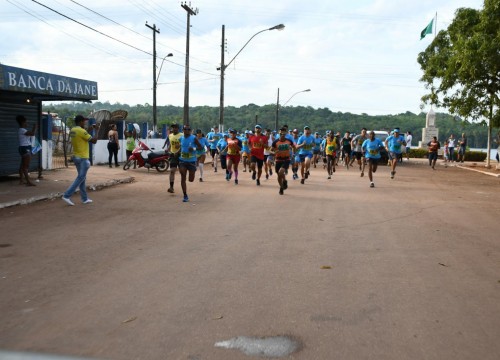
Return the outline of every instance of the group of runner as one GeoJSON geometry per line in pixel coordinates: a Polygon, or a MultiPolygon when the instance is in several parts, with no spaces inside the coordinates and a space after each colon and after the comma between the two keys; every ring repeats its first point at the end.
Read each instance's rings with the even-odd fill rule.
{"type": "Polygon", "coordinates": [[[399,134],[399,129],[395,129],[384,143],[376,137],[372,130],[369,134],[364,127],[359,135],[352,137],[348,131],[342,139],[339,133],[335,134],[333,130],[327,131],[324,137],[317,132],[313,134],[309,126],[304,126],[302,134],[296,129],[290,130],[286,124],[276,134],[269,129],[263,130],[261,125],[255,125],[254,131],[247,130],[240,134],[235,130],[230,128],[227,133],[221,133],[216,125],[205,137],[199,128],[194,136],[189,125],[184,125],[181,134],[178,124],[173,124],[163,147],[170,153],[170,184],[168,192],[174,193],[174,181],[177,168],[181,176],[181,185],[184,195],[183,202],[189,201],[187,190],[186,181],[194,182],[196,169],[200,171],[199,181],[203,183],[204,167],[207,151],[211,154],[213,171],[217,173],[219,160],[222,169],[226,172],[226,181],[231,181],[234,177],[234,184],[238,184],[240,161],[243,166],[243,172],[250,171],[253,179],[258,187],[264,171],[267,180],[273,173],[273,165],[279,186],[279,194],[283,195],[288,186],[286,176],[291,168],[293,180],[300,178],[301,185],[309,178],[311,166],[316,167],[322,157],[324,167],[327,172],[327,180],[331,178],[340,159],[348,169],[356,160],[362,177],[367,166],[370,187],[374,187],[373,175],[377,170],[381,147],[388,150],[391,168],[391,179],[395,177],[398,158],[401,156],[402,146],[406,144],[404,137],[399,134]]]}

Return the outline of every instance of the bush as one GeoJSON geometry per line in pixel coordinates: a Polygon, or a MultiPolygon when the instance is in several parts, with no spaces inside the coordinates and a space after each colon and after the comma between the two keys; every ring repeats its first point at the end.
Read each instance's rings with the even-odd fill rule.
{"type": "Polygon", "coordinates": [[[411,150],[410,148],[410,152],[409,156],[413,158],[427,158],[428,156],[428,150],[426,149],[416,148],[412,148],[411,150]]]}
{"type": "Polygon", "coordinates": [[[486,160],[487,154],[486,152],[474,151],[466,151],[465,156],[465,161],[469,161],[482,162],[486,160]]]}

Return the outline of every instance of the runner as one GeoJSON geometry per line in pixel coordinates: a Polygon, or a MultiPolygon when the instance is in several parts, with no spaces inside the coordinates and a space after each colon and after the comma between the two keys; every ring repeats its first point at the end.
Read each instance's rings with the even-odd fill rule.
{"type": "Polygon", "coordinates": [[[326,168],[328,175],[327,179],[331,179],[331,177],[335,171],[335,161],[337,145],[337,140],[334,134],[333,130],[327,133],[327,137],[322,141],[321,147],[325,153],[326,157],[326,168]]]}
{"type": "Polygon", "coordinates": [[[361,134],[356,135],[353,139],[351,143],[353,150],[353,157],[350,164],[352,167],[353,161],[357,160],[359,167],[360,172],[362,169],[362,162],[365,162],[362,145],[367,138],[366,133],[367,132],[366,128],[362,128],[361,130],[361,134]]]}
{"type": "Polygon", "coordinates": [[[291,155],[291,151],[294,147],[294,142],[287,138],[287,128],[283,127],[280,130],[280,134],[279,138],[272,143],[272,150],[275,156],[275,171],[277,175],[277,179],[280,186],[279,194],[283,195],[288,186],[286,178],[286,172],[290,164],[291,155]]]}
{"type": "Polygon", "coordinates": [[[241,155],[242,153],[243,167],[244,167],[243,172],[247,172],[247,166],[250,166],[249,158],[250,156],[250,149],[248,144],[248,140],[252,133],[248,130],[246,130],[242,136],[241,135],[240,139],[242,142],[242,148],[241,155]]]}
{"type": "Polygon", "coordinates": [[[344,167],[345,165],[348,171],[349,169],[350,157],[352,149],[351,144],[351,140],[350,133],[351,132],[347,131],[344,136],[341,140],[342,154],[342,158],[344,163],[344,167]]]}
{"type": "Polygon", "coordinates": [[[210,145],[210,151],[212,159],[212,167],[214,167],[214,172],[217,172],[218,155],[217,148],[217,144],[222,137],[222,133],[219,133],[219,128],[218,126],[214,126],[213,131],[209,132],[207,135],[207,139],[210,145]]]}
{"type": "Polygon", "coordinates": [[[268,139],[268,143],[264,151],[264,168],[266,179],[266,180],[269,179],[269,176],[272,176],[272,168],[273,156],[270,150],[273,142],[275,140],[273,135],[270,129],[266,129],[265,133],[265,137],[266,135],[268,139]]]}
{"type": "Polygon", "coordinates": [[[320,156],[320,147],[323,141],[323,140],[320,135],[319,132],[315,132],[314,137],[315,144],[313,150],[313,160],[312,158],[313,167],[316,168],[316,164],[319,162],[320,156]]]}
{"type": "Polygon", "coordinates": [[[229,129],[230,138],[227,141],[227,164],[228,174],[225,178],[229,181],[231,179],[234,169],[235,178],[234,182],[237,186],[238,182],[238,167],[241,157],[242,142],[236,135],[236,131],[233,129],[229,129]]]}
{"type": "Polygon", "coordinates": [[[264,149],[267,145],[268,138],[261,134],[262,128],[260,125],[255,125],[255,134],[249,138],[249,144],[251,151],[251,163],[250,168],[252,172],[252,179],[256,181],[256,185],[260,186],[260,179],[262,174],[262,170],[264,159],[264,149]],[[258,169],[258,173],[256,175],[256,170],[255,168],[256,164],[258,169]]]}
{"type": "Polygon", "coordinates": [[[311,160],[313,156],[313,151],[315,144],[315,137],[311,133],[309,126],[304,126],[304,134],[298,140],[296,147],[300,151],[298,152],[301,166],[300,172],[301,170],[301,184],[304,184],[306,179],[309,177],[310,173],[309,171],[311,163],[311,160]]]}
{"type": "Polygon", "coordinates": [[[224,133],[221,138],[218,142],[216,146],[217,148],[217,153],[219,154],[220,158],[221,167],[226,173],[226,180],[230,181],[229,180],[228,175],[229,173],[227,167],[227,147],[228,143],[227,142],[228,136],[229,135],[224,133]]]}
{"type": "Polygon", "coordinates": [[[202,147],[201,149],[197,150],[197,161],[198,167],[200,171],[200,177],[198,181],[203,182],[203,178],[204,164],[206,158],[206,154],[207,150],[210,146],[207,139],[202,132],[201,129],[197,129],[196,132],[196,136],[202,147]]]}
{"type": "Polygon", "coordinates": [[[196,136],[191,134],[191,128],[187,125],[183,125],[183,134],[180,139],[180,143],[179,172],[181,176],[181,185],[184,196],[183,198],[183,202],[188,202],[189,200],[187,193],[187,186],[186,181],[188,171],[189,173],[189,182],[193,182],[195,177],[196,167],[196,154],[197,150],[201,150],[202,147],[196,136]]]}
{"type": "MultiPolygon", "coordinates": [[[[369,139],[365,140],[362,145],[362,148],[365,152],[365,157],[368,164],[368,175],[370,182],[370,187],[375,187],[373,180],[373,175],[376,171],[378,166],[378,161],[380,158],[380,147],[383,147],[384,145],[381,140],[375,137],[374,131],[370,131],[369,135],[369,139]]],[[[362,165],[362,169],[361,176],[364,176],[365,162],[363,161],[362,165]]]]}
{"type": "Polygon", "coordinates": [[[297,129],[293,129],[292,134],[292,139],[291,139],[294,145],[293,150],[292,148],[291,161],[292,166],[293,178],[294,180],[298,179],[298,167],[300,162],[300,158],[298,155],[298,150],[296,147],[299,137],[299,133],[297,129]]]}
{"type": "Polygon", "coordinates": [[[166,140],[167,147],[166,151],[170,153],[169,161],[170,169],[169,182],[170,180],[170,186],[168,190],[169,193],[174,193],[174,187],[175,175],[179,163],[180,149],[180,138],[184,135],[179,132],[179,124],[175,123],[171,125],[172,131],[166,140]]]}
{"type": "Polygon", "coordinates": [[[391,167],[391,179],[393,179],[396,173],[395,169],[396,169],[397,162],[402,152],[402,145],[406,144],[404,137],[399,133],[399,129],[397,128],[393,130],[393,134],[386,138],[385,142],[385,146],[389,154],[390,163],[391,167]]]}
{"type": "Polygon", "coordinates": [[[434,171],[435,169],[435,165],[437,160],[438,154],[438,149],[440,149],[440,144],[435,135],[432,140],[427,144],[429,153],[428,157],[429,159],[429,167],[430,165],[434,171]]]}

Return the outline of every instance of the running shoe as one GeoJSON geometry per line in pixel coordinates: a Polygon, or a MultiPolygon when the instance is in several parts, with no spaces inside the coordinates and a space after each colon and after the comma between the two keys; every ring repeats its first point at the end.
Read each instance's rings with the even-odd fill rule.
{"type": "Polygon", "coordinates": [[[83,201],[83,204],[89,204],[93,202],[94,201],[90,199],[86,199],[88,200],[83,201]]]}
{"type": "Polygon", "coordinates": [[[331,179],[331,176],[328,176],[327,179],[331,179]]]}
{"type": "Polygon", "coordinates": [[[370,185],[371,188],[374,188],[375,186],[373,182],[371,182],[370,185]]]}
{"type": "Polygon", "coordinates": [[[215,166],[214,171],[215,172],[217,172],[217,168],[215,166]]]}
{"type": "Polygon", "coordinates": [[[174,190],[171,186],[167,191],[170,193],[174,193],[174,190]]]}
{"type": "Polygon", "coordinates": [[[203,182],[203,178],[199,178],[199,181],[202,182],[203,182]]]}
{"type": "Polygon", "coordinates": [[[305,179],[301,179],[301,184],[305,184],[305,179]]]}
{"type": "Polygon", "coordinates": [[[279,194],[282,195],[284,194],[284,190],[283,187],[280,187],[279,194]]]}
{"type": "Polygon", "coordinates": [[[391,179],[395,179],[394,178],[396,172],[395,171],[391,171],[391,179]]]}
{"type": "Polygon", "coordinates": [[[188,202],[189,200],[188,196],[186,195],[184,195],[183,200],[183,202],[188,202]]]}
{"type": "Polygon", "coordinates": [[[273,173],[271,169],[269,171],[269,175],[272,176],[272,172],[273,173]]]}
{"type": "Polygon", "coordinates": [[[266,175],[266,180],[270,179],[269,178],[269,175],[267,173],[266,175]]]}
{"type": "Polygon", "coordinates": [[[298,175],[294,173],[293,175],[293,179],[295,180],[298,179],[298,175]]]}
{"type": "Polygon", "coordinates": [[[72,206],[76,205],[71,201],[72,200],[63,196],[62,199],[62,200],[68,204],[68,205],[72,206]]]}
{"type": "Polygon", "coordinates": [[[252,180],[256,180],[256,171],[253,171],[252,174],[252,180]]]}
{"type": "Polygon", "coordinates": [[[237,184],[238,186],[238,179],[236,179],[234,181],[236,186],[237,184]]]}
{"type": "Polygon", "coordinates": [[[305,179],[308,179],[309,175],[309,171],[306,171],[305,174],[305,179]]]}
{"type": "Polygon", "coordinates": [[[260,181],[258,178],[256,181],[256,185],[259,186],[260,186],[260,181]]]}
{"type": "Polygon", "coordinates": [[[229,181],[230,179],[230,174],[228,173],[226,173],[226,181],[229,181]]]}
{"type": "Polygon", "coordinates": [[[364,172],[361,172],[360,175],[360,177],[364,177],[364,172]]]}
{"type": "Polygon", "coordinates": [[[283,180],[283,188],[285,191],[288,187],[288,185],[287,180],[283,180]]]}

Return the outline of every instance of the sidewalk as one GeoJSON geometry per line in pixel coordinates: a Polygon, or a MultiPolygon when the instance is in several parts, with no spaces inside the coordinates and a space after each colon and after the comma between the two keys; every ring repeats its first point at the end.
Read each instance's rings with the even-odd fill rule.
{"type": "MultiPolygon", "coordinates": [[[[36,182],[37,187],[29,187],[24,185],[20,185],[18,176],[6,179],[0,181],[0,209],[18,205],[30,204],[38,201],[55,199],[61,197],[65,190],[69,187],[76,177],[77,172],[73,165],[68,168],[55,170],[47,170],[42,173],[43,179],[35,180],[37,175],[35,172],[31,173],[32,180],[36,182]]],[[[86,185],[89,191],[97,190],[114,185],[125,183],[130,183],[134,181],[133,173],[123,170],[122,167],[110,168],[106,165],[95,165],[90,168],[87,175],[86,185]]]]}

